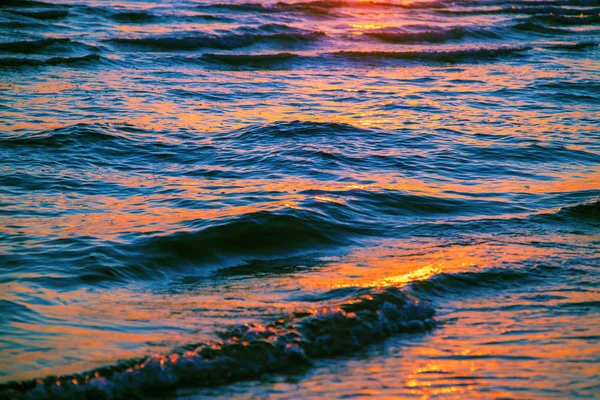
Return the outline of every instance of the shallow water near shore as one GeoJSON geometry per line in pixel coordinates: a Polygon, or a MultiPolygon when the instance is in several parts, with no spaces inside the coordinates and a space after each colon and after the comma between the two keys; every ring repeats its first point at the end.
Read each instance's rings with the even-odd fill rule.
{"type": "Polygon", "coordinates": [[[598,397],[600,327],[600,83],[600,2],[595,0],[321,1],[288,2],[192,1],[9,1],[0,2],[0,266],[0,398],[242,398],[347,397],[357,396],[545,399],[598,397]]]}

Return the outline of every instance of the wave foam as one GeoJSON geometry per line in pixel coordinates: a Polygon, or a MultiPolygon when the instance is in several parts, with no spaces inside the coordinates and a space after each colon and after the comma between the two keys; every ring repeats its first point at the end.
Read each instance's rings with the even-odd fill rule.
{"type": "Polygon", "coordinates": [[[0,397],[15,399],[76,399],[80,398],[127,399],[168,391],[180,386],[206,386],[259,377],[263,373],[276,372],[309,363],[312,358],[328,357],[351,352],[396,333],[407,332],[425,332],[435,325],[433,318],[435,311],[429,304],[409,299],[405,293],[395,288],[369,290],[356,297],[337,305],[299,311],[266,324],[252,323],[238,325],[219,333],[220,339],[209,343],[191,344],[180,348],[169,354],[129,360],[113,365],[78,374],[63,376],[51,376],[44,379],[8,383],[0,386],[0,397]]]}

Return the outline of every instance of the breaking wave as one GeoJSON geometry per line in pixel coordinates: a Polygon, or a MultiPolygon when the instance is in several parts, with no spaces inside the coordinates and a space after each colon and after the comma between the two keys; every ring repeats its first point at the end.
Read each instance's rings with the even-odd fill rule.
{"type": "Polygon", "coordinates": [[[412,300],[403,292],[395,288],[365,290],[360,295],[337,304],[309,309],[300,310],[267,323],[248,323],[234,326],[218,334],[220,338],[212,342],[191,344],[175,349],[172,353],[130,360],[78,374],[74,374],[0,385],[0,397],[15,399],[67,399],[82,398],[127,399],[167,392],[181,386],[201,387],[255,378],[266,372],[277,372],[309,364],[311,359],[328,357],[352,352],[397,333],[407,332],[421,333],[431,329],[435,324],[433,318],[435,311],[428,303],[412,300]]]}

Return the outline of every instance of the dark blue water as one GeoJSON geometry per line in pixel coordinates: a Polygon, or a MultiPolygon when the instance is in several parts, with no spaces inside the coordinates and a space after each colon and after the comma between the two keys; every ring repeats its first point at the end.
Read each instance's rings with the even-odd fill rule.
{"type": "Polygon", "coordinates": [[[600,280],[600,4],[597,0],[367,1],[244,2],[240,1],[51,1],[3,0],[0,9],[0,398],[275,398],[355,396],[493,398],[593,398],[599,396],[600,280]]]}

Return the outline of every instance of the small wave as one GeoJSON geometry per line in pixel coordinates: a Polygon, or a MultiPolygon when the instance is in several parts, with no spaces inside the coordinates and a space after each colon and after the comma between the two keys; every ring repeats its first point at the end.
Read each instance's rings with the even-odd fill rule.
{"type": "Polygon", "coordinates": [[[279,2],[269,7],[259,3],[250,3],[230,4],[226,3],[218,4],[203,5],[198,7],[205,9],[224,10],[232,12],[270,13],[301,12],[305,14],[324,15],[330,15],[334,9],[344,6],[344,3],[339,1],[312,1],[310,2],[303,2],[291,3],[279,2]]]}
{"type": "Polygon", "coordinates": [[[255,68],[275,68],[280,67],[289,62],[303,59],[303,56],[292,53],[257,54],[221,54],[207,53],[202,56],[202,60],[210,62],[215,62],[236,67],[255,68]]]}
{"type": "Polygon", "coordinates": [[[124,11],[122,12],[117,12],[111,15],[110,18],[118,22],[129,23],[146,23],[153,22],[157,20],[157,16],[147,11],[124,11]]]}
{"type": "Polygon", "coordinates": [[[165,141],[155,136],[155,132],[125,124],[87,124],[81,123],[41,132],[30,132],[23,134],[9,133],[0,135],[0,147],[13,148],[22,151],[26,149],[40,151],[50,157],[60,157],[62,165],[76,166],[78,169],[85,165],[112,165],[116,168],[127,168],[128,163],[122,164],[124,158],[131,162],[162,162],[166,160],[176,161],[181,164],[192,163],[196,166],[197,158],[184,156],[190,151],[206,154],[214,151],[211,146],[199,144],[195,141],[182,140],[178,142],[165,141]],[[83,151],[87,157],[78,157],[83,151]]]}
{"type": "Polygon", "coordinates": [[[200,5],[196,7],[200,9],[215,10],[220,10],[236,12],[252,12],[265,13],[276,12],[276,9],[264,5],[259,3],[212,3],[214,4],[200,5]]]}
{"type": "Polygon", "coordinates": [[[16,136],[0,137],[0,143],[5,146],[24,146],[31,147],[35,146],[52,147],[59,147],[61,148],[75,144],[88,144],[94,142],[117,139],[127,139],[108,126],[100,124],[76,124],[67,127],[36,133],[30,133],[23,135],[16,136]]]}
{"type": "Polygon", "coordinates": [[[238,276],[259,276],[281,274],[288,274],[301,272],[318,266],[323,264],[322,261],[308,257],[285,257],[287,258],[263,260],[250,260],[243,263],[243,264],[219,269],[215,274],[219,276],[233,277],[238,276]]]}
{"type": "Polygon", "coordinates": [[[291,62],[302,62],[318,60],[320,65],[336,60],[360,62],[371,62],[381,60],[400,60],[409,61],[459,63],[460,62],[480,60],[491,60],[505,57],[518,56],[532,47],[507,47],[494,49],[477,49],[446,51],[399,51],[342,51],[312,56],[293,53],[247,54],[221,54],[207,53],[202,56],[202,60],[210,62],[216,62],[234,67],[245,68],[277,68],[286,67],[291,62]]]}
{"type": "Polygon", "coordinates": [[[345,199],[350,206],[354,206],[361,213],[373,215],[378,214],[396,217],[405,216],[427,218],[437,218],[442,215],[446,216],[501,215],[508,213],[517,213],[526,212],[527,209],[518,204],[507,202],[488,200],[481,200],[439,197],[408,194],[401,191],[389,190],[370,191],[366,190],[330,191],[311,191],[299,192],[314,197],[322,196],[328,198],[345,199]]]}
{"type": "Polygon", "coordinates": [[[27,21],[21,20],[23,21],[9,21],[3,20],[5,21],[0,21],[0,28],[18,29],[27,28],[43,28],[47,26],[43,23],[27,21]]]}
{"type": "Polygon", "coordinates": [[[197,231],[176,233],[164,236],[147,239],[142,243],[136,244],[132,251],[143,254],[144,260],[140,263],[160,265],[202,264],[224,261],[230,258],[259,259],[264,257],[317,249],[334,245],[348,244],[352,242],[352,236],[372,233],[372,231],[358,224],[344,224],[316,213],[305,210],[286,210],[279,212],[269,212],[263,211],[244,215],[238,218],[209,226],[197,231]]]}
{"type": "Polygon", "coordinates": [[[280,2],[275,5],[275,8],[283,12],[300,12],[304,14],[323,15],[328,15],[332,14],[334,9],[340,8],[346,5],[342,2],[338,1],[324,1],[319,0],[315,1],[303,2],[290,3],[280,2]]]}
{"type": "Polygon", "coordinates": [[[20,321],[18,322],[38,320],[40,318],[40,314],[25,305],[4,299],[0,299],[0,314],[3,320],[0,325],[9,323],[11,321],[20,321]]]}
{"type": "Polygon", "coordinates": [[[500,268],[474,272],[452,273],[440,273],[426,280],[416,281],[409,284],[410,291],[414,293],[418,296],[429,296],[442,297],[452,294],[463,294],[469,291],[480,289],[495,289],[511,287],[517,284],[526,283],[540,278],[542,272],[535,271],[535,269],[521,269],[500,268]]]}
{"type": "Polygon", "coordinates": [[[202,20],[209,22],[233,22],[234,20],[223,15],[201,14],[191,14],[183,15],[155,12],[147,10],[126,10],[118,11],[97,7],[89,7],[89,13],[97,14],[116,22],[127,24],[139,24],[137,25],[148,24],[178,22],[196,22],[202,20]]]}
{"type": "Polygon", "coordinates": [[[391,43],[419,43],[423,42],[434,43],[444,43],[451,40],[457,40],[467,36],[468,32],[465,28],[454,28],[449,30],[431,30],[423,32],[408,32],[404,31],[400,32],[390,31],[373,31],[365,32],[364,35],[368,37],[372,37],[384,42],[391,43]]]}
{"type": "Polygon", "coordinates": [[[272,42],[286,43],[313,42],[326,35],[324,32],[312,32],[308,33],[300,32],[289,32],[285,33],[259,34],[243,33],[245,34],[232,34],[220,36],[216,35],[196,36],[173,38],[166,37],[134,38],[117,38],[107,40],[110,42],[123,45],[138,46],[163,50],[192,50],[202,48],[209,48],[225,50],[230,50],[249,46],[257,43],[272,42]]]}
{"type": "Polygon", "coordinates": [[[213,22],[235,22],[235,20],[231,18],[222,15],[200,14],[195,14],[191,16],[186,17],[193,21],[197,20],[201,20],[213,22]]]}
{"type": "Polygon", "coordinates": [[[472,9],[446,9],[436,10],[436,13],[458,15],[468,16],[469,15],[486,15],[507,14],[538,15],[549,15],[551,14],[573,16],[574,15],[578,16],[582,15],[587,16],[598,14],[599,9],[591,8],[582,9],[580,8],[574,9],[545,5],[540,4],[536,6],[518,7],[491,8],[484,8],[480,9],[476,8],[472,9]]]}
{"type": "MultiPolygon", "coordinates": [[[[491,0],[485,2],[485,5],[492,6],[510,5],[511,6],[529,6],[533,7],[538,6],[552,6],[591,7],[600,6],[600,0],[546,0],[542,1],[538,0],[491,0]]],[[[457,0],[456,4],[468,6],[479,6],[483,4],[477,0],[457,0]]]]}
{"type": "Polygon", "coordinates": [[[272,5],[268,6],[258,3],[220,3],[197,6],[202,9],[221,10],[235,12],[272,13],[295,12],[300,12],[304,14],[323,15],[330,15],[336,9],[350,7],[354,8],[359,7],[367,8],[371,10],[375,8],[393,8],[416,9],[432,9],[446,7],[443,3],[435,1],[431,2],[398,3],[394,2],[367,2],[355,1],[351,2],[335,0],[314,0],[316,1],[296,2],[278,2],[272,5]]]}
{"type": "Polygon", "coordinates": [[[415,9],[421,9],[442,8],[446,6],[443,3],[438,1],[422,2],[406,2],[370,1],[367,2],[358,0],[358,1],[324,0],[312,0],[314,1],[298,2],[280,2],[275,5],[278,7],[284,9],[294,9],[298,10],[313,9],[326,9],[348,7],[355,8],[359,7],[371,10],[375,8],[392,8],[415,9]]]}
{"type": "Polygon", "coordinates": [[[591,15],[587,15],[581,14],[580,16],[576,16],[558,15],[551,14],[547,15],[542,15],[530,17],[533,21],[537,21],[552,25],[578,26],[596,24],[600,23],[600,14],[591,15]]]}
{"type": "Polygon", "coordinates": [[[326,0],[315,0],[304,2],[280,2],[275,5],[275,8],[282,11],[295,11],[309,14],[326,15],[331,13],[333,9],[346,8],[364,8],[370,11],[374,9],[389,8],[418,9],[431,9],[442,8],[446,7],[443,3],[435,1],[431,2],[390,2],[380,1],[374,2],[352,1],[326,0]]]}
{"type": "Polygon", "coordinates": [[[573,32],[565,29],[554,28],[530,21],[519,23],[512,26],[512,28],[518,30],[522,31],[542,33],[549,34],[570,34],[573,32]]]}
{"type": "Polygon", "coordinates": [[[311,31],[306,30],[288,25],[280,23],[267,23],[256,27],[254,26],[244,26],[237,28],[245,33],[249,33],[253,34],[260,33],[311,33],[311,31]]]}
{"type": "MultiPolygon", "coordinates": [[[[600,93],[600,82],[592,80],[587,80],[575,81],[567,80],[565,81],[562,80],[550,82],[536,83],[533,87],[545,89],[568,90],[576,92],[587,92],[590,94],[595,94],[600,93]]],[[[565,44],[566,45],[559,45],[562,46],[569,46],[565,44]]]]}
{"type": "Polygon", "coordinates": [[[33,53],[42,49],[45,49],[49,47],[55,47],[63,45],[71,42],[70,38],[48,38],[46,39],[35,40],[29,41],[20,41],[14,42],[0,43],[0,51],[3,51],[15,53],[33,53]]]}
{"type": "MultiPolygon", "coordinates": [[[[266,137],[270,139],[285,138],[299,138],[303,136],[316,137],[323,137],[330,138],[334,135],[342,135],[349,134],[353,136],[363,133],[366,134],[375,134],[374,130],[361,128],[348,124],[328,122],[297,121],[282,122],[266,125],[248,127],[233,133],[235,140],[238,140],[247,142],[253,140],[263,141],[266,137]]],[[[227,138],[232,139],[229,135],[227,138]]]]}
{"type": "Polygon", "coordinates": [[[485,159],[504,160],[506,161],[513,160],[517,163],[523,163],[528,162],[531,164],[549,162],[553,160],[560,160],[566,163],[578,163],[596,165],[600,162],[600,156],[592,151],[573,149],[563,146],[543,145],[536,143],[525,145],[510,145],[506,144],[502,146],[494,145],[490,145],[484,148],[469,146],[462,146],[461,150],[469,157],[475,157],[485,159]]]}
{"type": "Polygon", "coordinates": [[[69,15],[69,11],[65,10],[48,10],[34,11],[10,10],[11,13],[31,18],[42,20],[48,20],[61,19],[66,17],[69,15]]]}
{"type": "Polygon", "coordinates": [[[600,222],[600,199],[593,199],[583,203],[560,208],[556,213],[548,215],[552,218],[581,220],[596,223],[600,222]]]}
{"type": "Polygon", "coordinates": [[[250,323],[234,326],[218,334],[219,339],[212,342],[186,345],[174,350],[171,354],[129,360],[113,365],[78,374],[63,376],[51,376],[44,379],[9,383],[0,385],[0,397],[43,399],[98,398],[124,399],[137,398],[171,390],[181,386],[201,387],[218,384],[224,384],[246,379],[258,378],[263,373],[280,371],[308,364],[312,358],[323,358],[352,352],[397,333],[407,332],[420,333],[431,329],[435,324],[433,318],[435,311],[429,304],[409,299],[405,293],[395,288],[369,290],[342,303],[313,309],[300,310],[266,324],[250,323]]]}
{"type": "Polygon", "coordinates": [[[582,42],[578,43],[568,43],[549,45],[545,46],[545,48],[553,50],[580,50],[587,49],[600,46],[599,45],[599,43],[589,42],[582,42]]]}
{"type": "Polygon", "coordinates": [[[516,56],[532,48],[528,47],[505,47],[503,48],[487,48],[447,51],[436,51],[432,52],[410,51],[403,52],[385,51],[342,51],[329,54],[336,58],[341,58],[362,61],[371,61],[379,59],[388,59],[412,61],[426,61],[454,63],[471,60],[487,60],[513,56],[516,56]]]}
{"type": "Polygon", "coordinates": [[[39,1],[33,0],[2,0],[0,3],[0,8],[10,7],[11,8],[28,8],[41,7],[45,8],[64,7],[64,5],[60,5],[56,4],[39,1]]]}
{"type": "Polygon", "coordinates": [[[38,66],[47,66],[72,65],[82,63],[86,63],[100,60],[102,57],[96,54],[91,54],[79,57],[55,57],[44,60],[40,59],[16,58],[0,58],[0,67],[15,67],[38,66]]]}

